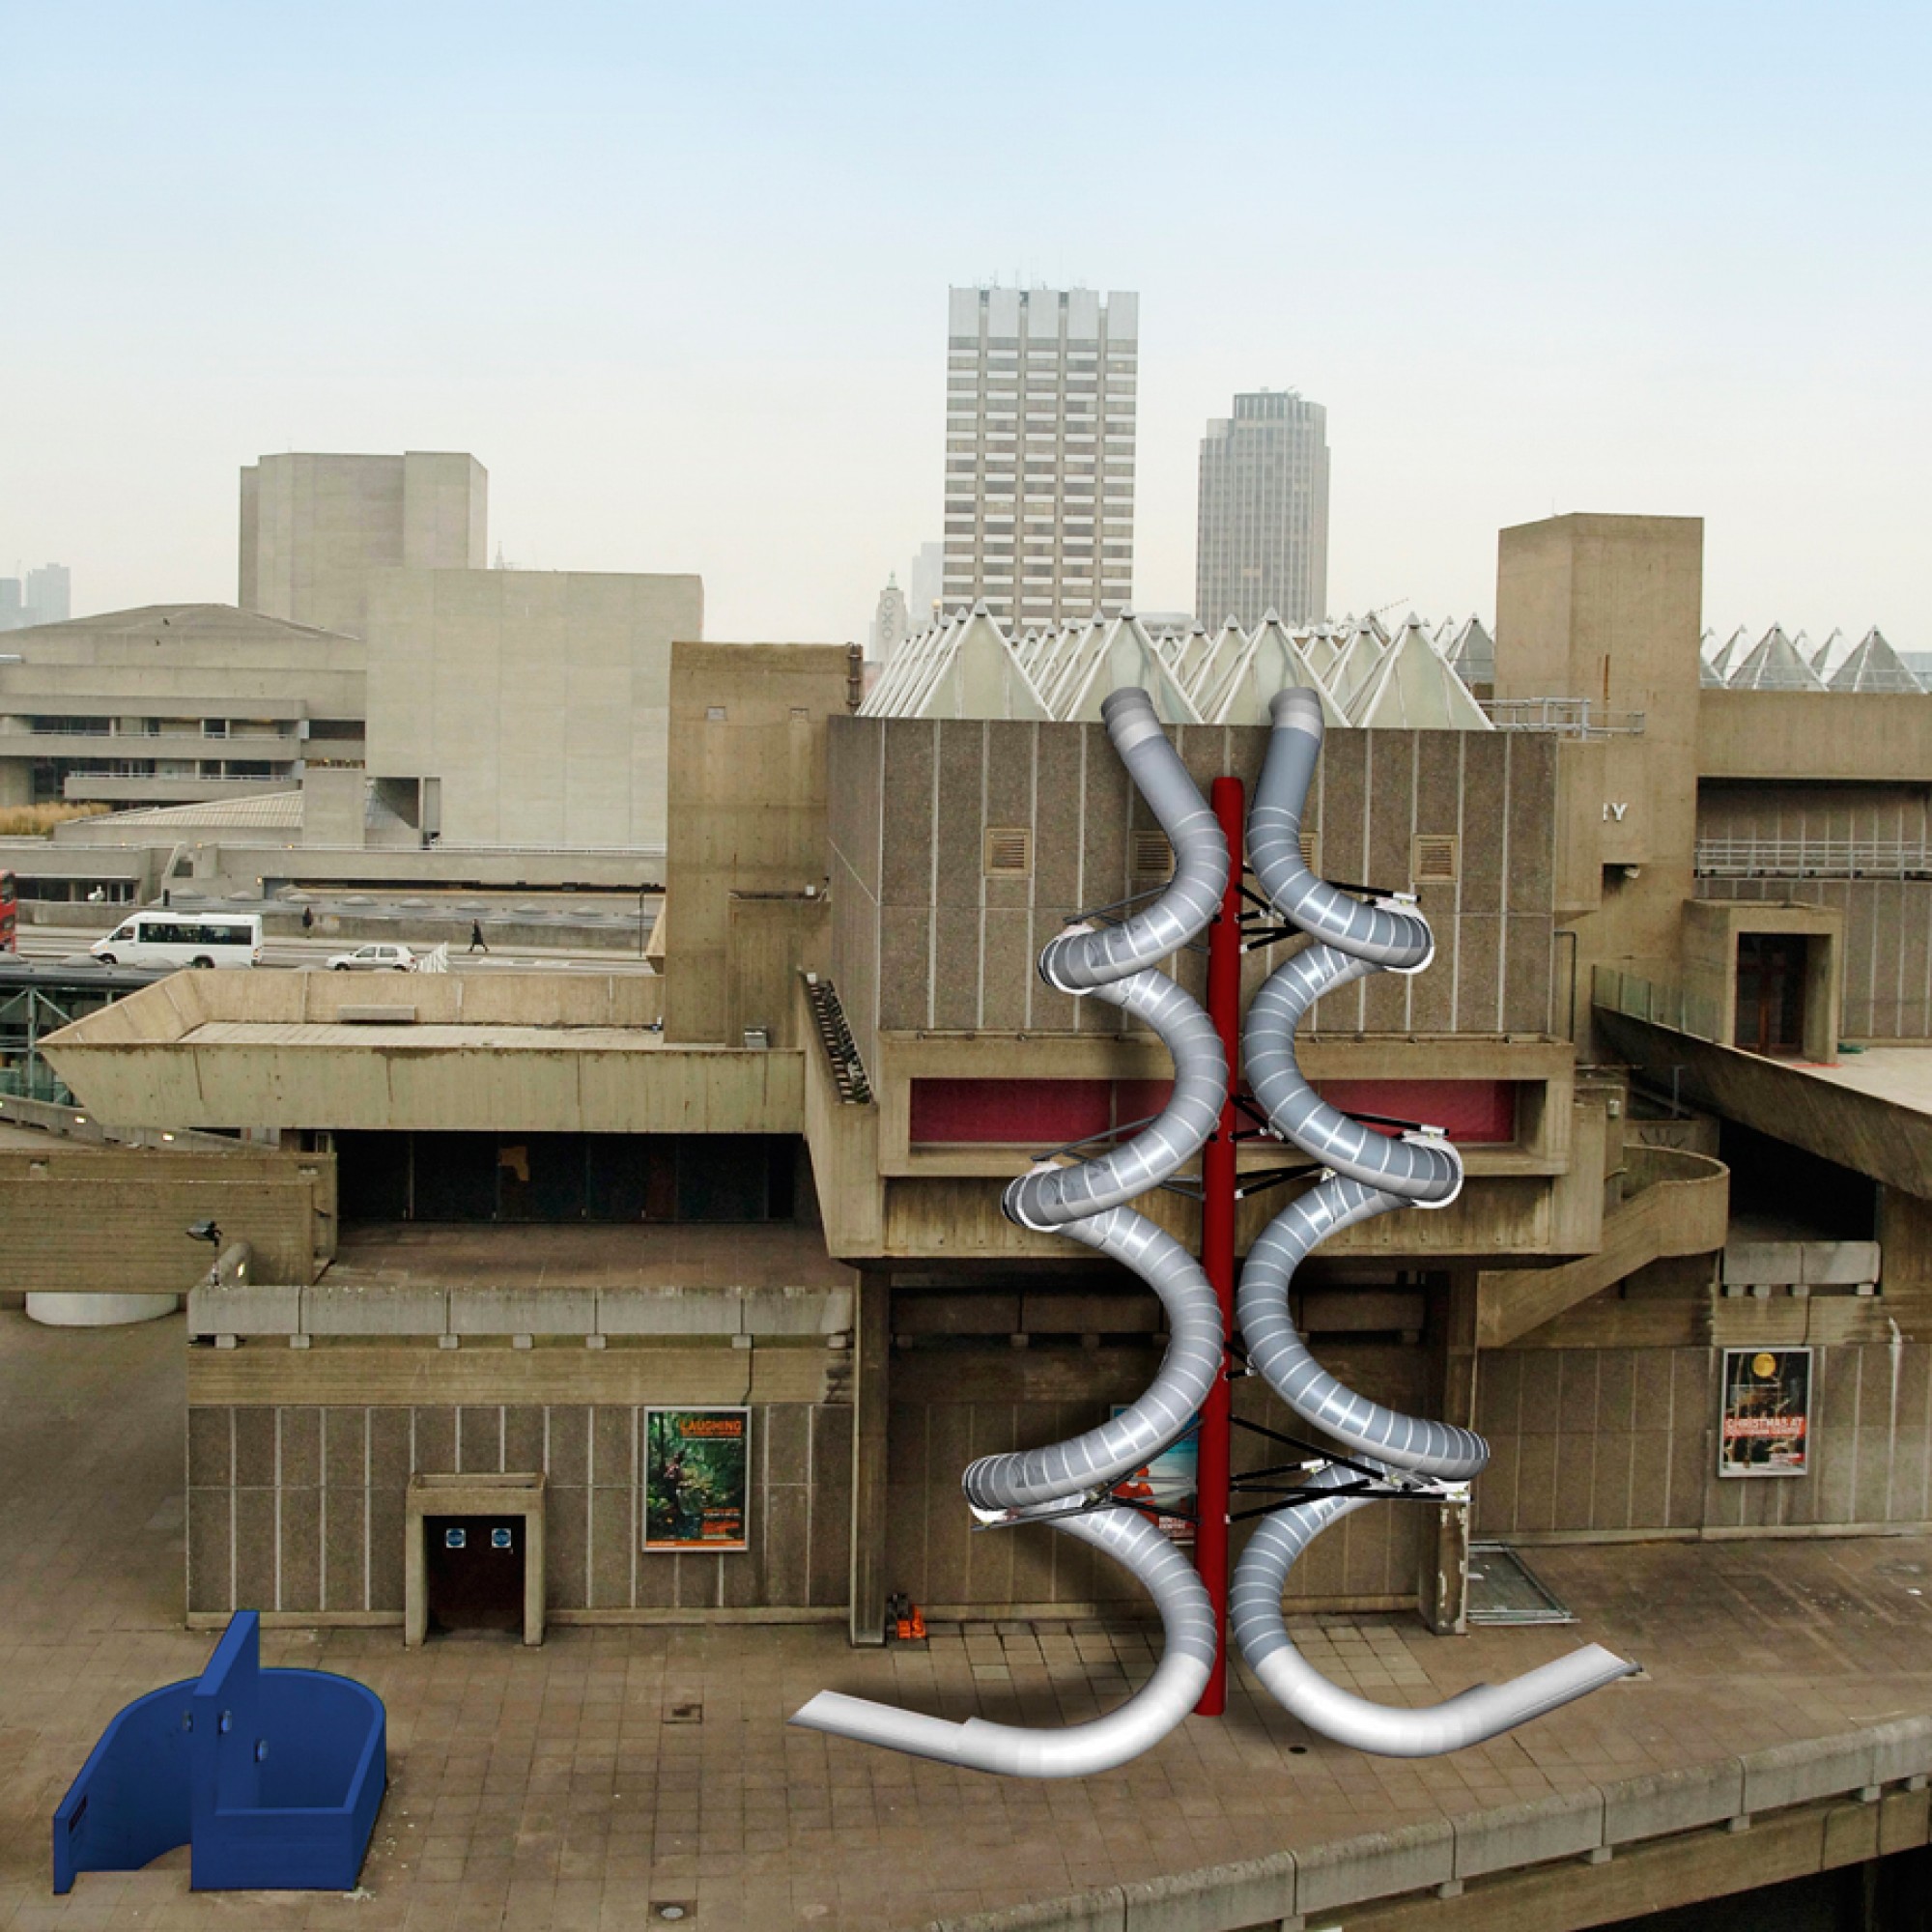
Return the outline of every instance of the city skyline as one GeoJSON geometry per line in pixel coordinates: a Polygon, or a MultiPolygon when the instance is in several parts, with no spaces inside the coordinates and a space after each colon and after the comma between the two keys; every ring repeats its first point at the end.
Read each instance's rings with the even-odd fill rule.
{"type": "Polygon", "coordinates": [[[1713,620],[1811,630],[1877,620],[1908,650],[1932,639],[1932,592],[1916,559],[1932,391],[1911,347],[1932,276],[1920,251],[1897,248],[1929,184],[1913,100],[1928,27],[1905,8],[1795,9],[1616,9],[1617,32],[1553,13],[1208,8],[1177,38],[1151,8],[1069,9],[1025,26],[1033,86],[1015,88],[1001,33],[954,39],[869,9],[660,21],[575,7],[535,36],[493,32],[489,7],[461,49],[426,20],[346,7],[332,25],[189,4],[171,26],[128,7],[37,13],[9,43],[19,83],[0,141],[14,227],[54,293],[0,317],[0,366],[34,373],[12,396],[0,468],[0,524],[18,552],[77,561],[85,610],[232,595],[233,472],[262,451],[468,448],[498,478],[492,514],[508,553],[536,567],[701,573],[714,635],[850,637],[885,577],[940,531],[944,406],[931,353],[946,287],[980,276],[1139,290],[1151,348],[1139,393],[1135,601],[1165,610],[1191,605],[1200,426],[1236,388],[1295,382],[1350,426],[1331,487],[1330,607],[1492,611],[1492,530],[1564,510],[1659,509],[1707,518],[1706,608],[1713,620]],[[1210,126],[1229,76],[1293,58],[1314,138],[1296,145],[1290,248],[1257,250],[1253,209],[1284,186],[1264,158],[1243,185],[1223,146],[1174,138],[1094,154],[1094,124],[1074,112],[1105,20],[1110,100],[1140,100],[1169,129],[1210,126]],[[962,145],[894,135],[876,104],[942,69],[962,145]],[[363,133],[325,168],[260,168],[259,103],[271,99],[284,139],[319,152],[350,113],[363,133]],[[354,59],[360,22],[394,44],[393,62],[354,59]],[[1375,111],[1376,140],[1346,140],[1344,102],[1375,111]],[[157,96],[172,102],[166,142],[139,138],[157,96]],[[128,275],[147,291],[139,330],[124,324],[128,275]],[[440,211],[432,234],[406,212],[429,198],[440,211]]]}

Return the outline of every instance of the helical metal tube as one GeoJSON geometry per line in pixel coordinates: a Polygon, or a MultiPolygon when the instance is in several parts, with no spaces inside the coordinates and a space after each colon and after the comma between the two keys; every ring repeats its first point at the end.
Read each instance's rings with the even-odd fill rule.
{"type": "MultiPolygon", "coordinates": [[[[1317,1362],[1291,1321],[1288,1291],[1294,1271],[1320,1242],[1348,1226],[1403,1207],[1445,1208],[1462,1190],[1462,1158],[1447,1140],[1418,1131],[1393,1140],[1325,1103],[1301,1074],[1293,1051],[1293,1029],[1319,998],[1377,971],[1419,972],[1434,958],[1433,933],[1424,915],[1406,905],[1370,904],[1314,876],[1300,847],[1301,819],[1324,729],[1315,695],[1292,688],[1271,701],[1273,729],[1248,824],[1253,871],[1275,910],[1316,941],[1271,975],[1251,1004],[1243,1030],[1244,1069],[1272,1128],[1328,1170],[1315,1185],[1288,1205],[1254,1242],[1240,1276],[1236,1312],[1250,1364],[1296,1414],[1339,1443],[1358,1467],[1321,1466],[1306,1483],[1316,1491],[1360,1482],[1364,1467],[1399,1484],[1418,1478],[1460,1483],[1476,1475],[1488,1461],[1488,1445],[1470,1430],[1407,1415],[1350,1389],[1317,1362]]],[[[1350,1495],[1301,1502],[1268,1516],[1251,1539],[1237,1566],[1230,1605],[1232,1630],[1244,1656],[1273,1694],[1314,1730],[1359,1748],[1394,1755],[1431,1755],[1488,1738],[1630,1672],[1634,1666],[1595,1645],[1500,1686],[1483,1686],[1427,1709],[1391,1708],[1344,1692],[1313,1670],[1290,1640],[1280,1606],[1293,1562],[1320,1531],[1374,1497],[1350,1495]]]]}
{"type": "Polygon", "coordinates": [[[1218,1300],[1197,1259],[1126,1202],[1171,1178],[1198,1153],[1217,1125],[1228,1089],[1228,1065],[1218,1033],[1193,997],[1153,968],[1204,930],[1220,909],[1231,864],[1225,836],[1162,728],[1146,691],[1130,688],[1111,694],[1101,710],[1113,745],[1171,842],[1176,862],[1173,880],[1151,904],[1116,926],[1069,928],[1043,948],[1038,970],[1058,989],[1117,1005],[1157,1034],[1176,1061],[1173,1094],[1160,1115],[1122,1146],[1096,1159],[1039,1166],[1008,1187],[1002,1208],[1016,1224],[1075,1238],[1134,1270],[1160,1296],[1171,1337],[1154,1381],[1124,1412],[1061,1444],[979,1459],[963,1475],[968,1503],[982,1520],[1039,1520],[1104,1550],[1138,1578],[1159,1607],[1166,1638],[1162,1659],[1147,1685],[1106,1717],[1060,1730],[945,1720],[834,1692],[822,1692],[794,1715],[793,1723],[983,1771],[1044,1777],[1082,1776],[1122,1764],[1160,1741],[1196,1704],[1212,1669],[1218,1635],[1211,1602],[1192,1564],[1137,1509],[1104,1502],[1115,1482],[1146,1464],[1185,1432],[1221,1372],[1225,1345],[1218,1300]]]}
{"type": "MultiPolygon", "coordinates": [[[[1385,1755],[1413,1757],[1443,1753],[1484,1741],[1628,1674],[1633,1665],[1601,1646],[1590,1644],[1500,1685],[1479,1685],[1430,1707],[1388,1707],[1337,1687],[1307,1662],[1288,1634],[1280,1604],[1293,1561],[1323,1529],[1375,1499],[1365,1496],[1337,1496],[1281,1511],[1265,1519],[1250,1541],[1236,1573],[1229,1602],[1233,1631],[1247,1662],[1276,1700],[1317,1733],[1355,1748],[1385,1755]]],[[[1325,1488],[1354,1480],[1354,1472],[1332,1465],[1311,1476],[1310,1488],[1325,1488]]]]}

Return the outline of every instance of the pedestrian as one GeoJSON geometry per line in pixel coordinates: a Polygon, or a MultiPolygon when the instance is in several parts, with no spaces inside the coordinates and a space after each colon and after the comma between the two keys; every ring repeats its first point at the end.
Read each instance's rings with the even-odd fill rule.
{"type": "Polygon", "coordinates": [[[302,930],[306,933],[312,929],[314,923],[314,917],[312,907],[306,904],[302,908],[301,923],[302,930]]]}
{"type": "Polygon", "coordinates": [[[480,921],[472,920],[470,939],[467,952],[473,952],[479,950],[487,954],[490,950],[484,940],[480,925],[480,921]]]}

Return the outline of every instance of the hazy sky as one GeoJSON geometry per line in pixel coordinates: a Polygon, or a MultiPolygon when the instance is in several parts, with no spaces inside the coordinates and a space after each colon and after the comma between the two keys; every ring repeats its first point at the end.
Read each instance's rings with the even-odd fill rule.
{"type": "Polygon", "coordinates": [[[1191,605],[1198,437],[1236,388],[1294,386],[1327,406],[1333,462],[1331,604],[1491,611],[1497,527],[1568,509],[1703,515],[1708,622],[1885,628],[1901,647],[1930,649],[1932,8],[1917,5],[1219,4],[836,5],[144,4],[0,0],[0,571],[55,557],[73,566],[76,611],[235,595],[236,469],[264,450],[468,448],[490,469],[492,545],[534,567],[702,572],[713,639],[861,639],[880,583],[940,528],[947,285],[997,277],[1140,291],[1142,341],[1136,603],[1149,610],[1191,605]]]}

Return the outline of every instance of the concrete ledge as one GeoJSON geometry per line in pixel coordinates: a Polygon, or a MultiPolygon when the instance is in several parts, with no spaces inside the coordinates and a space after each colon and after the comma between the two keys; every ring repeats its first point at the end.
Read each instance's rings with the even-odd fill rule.
{"type": "Polygon", "coordinates": [[[1639,1775],[1604,1787],[1605,1818],[1603,1843],[1609,1847],[1727,1821],[1744,1813],[1744,1765],[1732,1756],[1705,1765],[1639,1775]]]}
{"type": "Polygon", "coordinates": [[[1295,1910],[1304,1916],[1449,1882],[1455,1875],[1456,1831],[1448,1820],[1429,1820],[1296,1852],[1295,1910]]]}
{"type": "Polygon", "coordinates": [[[305,1291],[298,1286],[241,1285],[192,1288],[187,1293],[187,1328],[190,1335],[288,1336],[301,1332],[302,1299],[305,1291]]]}
{"type": "Polygon", "coordinates": [[[1594,1787],[1476,1813],[1454,1821],[1455,1866],[1453,1876],[1460,1881],[1494,1872],[1584,1854],[1604,1845],[1605,1799],[1603,1790],[1594,1787]]]}
{"type": "Polygon", "coordinates": [[[1862,1732],[1816,1739],[1794,1741],[1747,1754],[1741,1760],[1744,1773],[1743,1810],[1752,1814],[1861,1790],[1870,1784],[1874,1750],[1872,1735],[1862,1732]]]}
{"type": "Polygon", "coordinates": [[[1284,1852],[1265,1859],[1239,1861],[1150,1881],[1123,1885],[1125,1932],[1244,1932],[1244,1928],[1294,1919],[1296,1909],[1296,1866],[1293,1853],[1284,1852]]]}
{"type": "Polygon", "coordinates": [[[930,1922],[927,1932],[1125,1932],[1126,1921],[1122,1888],[1116,1887],[1072,1898],[992,1910],[930,1922]]]}
{"type": "Polygon", "coordinates": [[[853,1297],[851,1290],[789,1287],[778,1289],[756,1289],[742,1291],[742,1332],[753,1335],[826,1335],[848,1331],[853,1325],[853,1297]]]}
{"type": "Polygon", "coordinates": [[[598,1291],[591,1289],[476,1288],[448,1290],[448,1333],[474,1336],[588,1335],[597,1331],[598,1291]]]}
{"type": "Polygon", "coordinates": [[[317,1335],[415,1336],[446,1334],[448,1325],[447,1290],[410,1286],[345,1287],[323,1283],[302,1290],[302,1332],[317,1335]]]}
{"type": "Polygon", "coordinates": [[[1870,1747],[1872,1755],[1865,1786],[1876,1786],[1932,1775],[1932,1715],[1889,1720],[1870,1727],[1862,1735],[1870,1747]]]}
{"type": "Polygon", "coordinates": [[[624,1288],[597,1290],[595,1332],[607,1335],[734,1335],[743,1331],[743,1313],[738,1297],[724,1289],[624,1288]]]}
{"type": "Polygon", "coordinates": [[[927,1932],[1242,1932],[1264,1926],[1291,1932],[1324,1916],[1438,1888],[1446,1897],[1463,1893],[1463,1881],[1574,1858],[1607,1858],[1610,1846],[1633,1847],[1726,1823],[1735,1817],[1841,1800],[1827,1815],[1828,1864],[1844,1863],[1924,1843],[1932,1799],[1922,1781],[1932,1771],[1932,1717],[1913,1717],[1834,1737],[1791,1742],[1749,1754],[1630,1778],[1451,1820],[1430,1820],[1330,1843],[1097,1890],[1093,1893],[933,1921],[927,1932]],[[1880,1793],[1880,1786],[1909,1782],[1919,1787],[1880,1793]]]}

